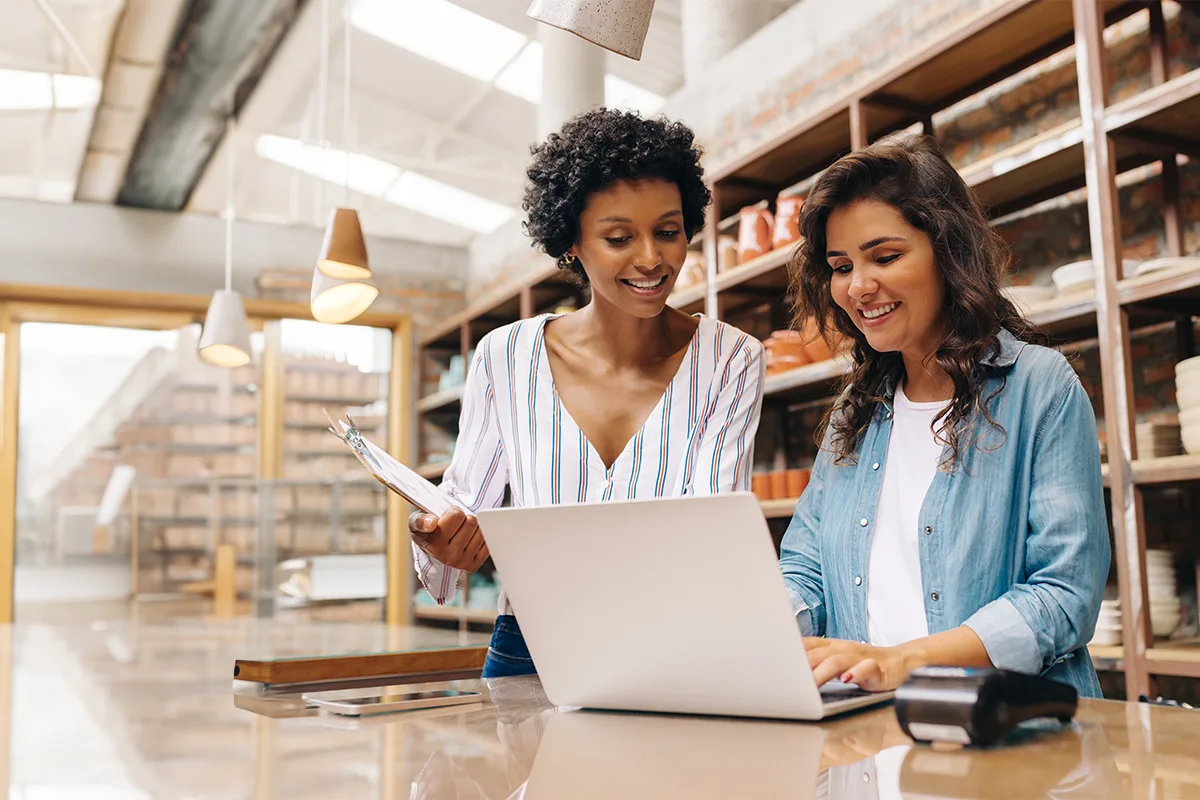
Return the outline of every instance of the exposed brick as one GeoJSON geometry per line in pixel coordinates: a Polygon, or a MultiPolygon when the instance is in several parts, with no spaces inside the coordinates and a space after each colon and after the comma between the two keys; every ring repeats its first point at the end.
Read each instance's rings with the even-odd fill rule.
{"type": "Polygon", "coordinates": [[[1144,368],[1142,371],[1142,377],[1146,384],[1151,384],[1174,380],[1174,363],[1166,363],[1144,368]]]}

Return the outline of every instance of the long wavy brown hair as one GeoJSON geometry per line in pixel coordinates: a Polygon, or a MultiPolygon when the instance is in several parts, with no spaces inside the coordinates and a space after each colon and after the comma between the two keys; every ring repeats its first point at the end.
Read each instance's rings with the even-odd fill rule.
{"type": "Polygon", "coordinates": [[[944,309],[945,335],[932,357],[953,381],[954,397],[933,423],[939,441],[950,449],[940,468],[952,469],[972,441],[980,442],[975,423],[980,419],[1003,439],[1006,431],[992,418],[987,406],[996,393],[981,397],[988,370],[981,361],[999,350],[998,335],[1002,327],[1025,342],[1045,343],[1045,337],[1017,311],[1000,289],[1012,263],[1007,246],[991,226],[980,204],[930,136],[907,135],[883,140],[845,156],[828,168],[805,200],[800,221],[801,242],[790,265],[796,327],[811,319],[823,335],[832,329],[850,338],[853,367],[818,433],[821,441],[830,429],[830,447],[838,464],[853,463],[868,426],[888,390],[905,376],[900,352],[875,352],[849,315],[833,302],[830,287],[832,272],[827,259],[826,222],[833,211],[864,199],[876,199],[894,207],[910,225],[928,235],[945,287],[944,309]]]}

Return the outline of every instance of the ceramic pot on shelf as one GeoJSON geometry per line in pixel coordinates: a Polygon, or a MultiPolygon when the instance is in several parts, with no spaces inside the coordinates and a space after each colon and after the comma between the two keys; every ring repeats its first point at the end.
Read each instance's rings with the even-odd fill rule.
{"type": "Polygon", "coordinates": [[[787,246],[799,241],[800,237],[799,226],[800,213],[804,202],[804,197],[797,195],[781,196],[777,199],[773,230],[772,248],[777,249],[787,246]]]}
{"type": "Polygon", "coordinates": [[[743,264],[747,261],[763,255],[770,251],[774,224],[774,217],[767,208],[760,206],[749,206],[741,209],[740,216],[737,253],[738,263],[743,264]]]}

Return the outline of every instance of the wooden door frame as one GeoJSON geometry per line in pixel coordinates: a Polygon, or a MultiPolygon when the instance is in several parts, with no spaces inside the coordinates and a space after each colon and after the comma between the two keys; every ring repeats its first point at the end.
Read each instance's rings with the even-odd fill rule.
{"type": "MultiPolygon", "coordinates": [[[[24,284],[0,283],[0,422],[0,625],[13,622],[15,569],[17,462],[19,424],[20,326],[24,321],[166,330],[202,322],[210,300],[207,296],[152,292],[131,292],[24,284]]],[[[387,447],[402,460],[407,460],[411,441],[409,429],[413,399],[412,382],[413,347],[412,322],[408,315],[385,312],[366,312],[352,323],[392,331],[392,374],[389,378],[388,431],[387,447]]],[[[387,508],[387,580],[386,621],[391,624],[407,623],[411,606],[406,527],[407,506],[389,493],[387,508]]],[[[261,330],[265,322],[286,319],[313,320],[310,308],[304,304],[248,297],[244,301],[252,329],[261,330]]],[[[281,442],[282,430],[266,431],[265,444],[281,442]]],[[[277,428],[283,425],[282,414],[271,414],[266,419],[277,428]]],[[[280,396],[283,386],[276,386],[270,396],[280,396]]]]}

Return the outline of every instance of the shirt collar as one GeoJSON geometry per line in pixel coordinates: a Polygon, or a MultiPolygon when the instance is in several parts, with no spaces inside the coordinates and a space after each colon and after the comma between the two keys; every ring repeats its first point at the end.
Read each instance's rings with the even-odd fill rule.
{"type": "MultiPolygon", "coordinates": [[[[1002,369],[1010,368],[1016,361],[1021,351],[1025,347],[1026,343],[1018,339],[1005,328],[1001,328],[996,337],[996,341],[980,361],[984,366],[1002,369]]],[[[884,394],[890,403],[894,398],[897,379],[893,376],[886,379],[884,383],[884,394]]]]}

